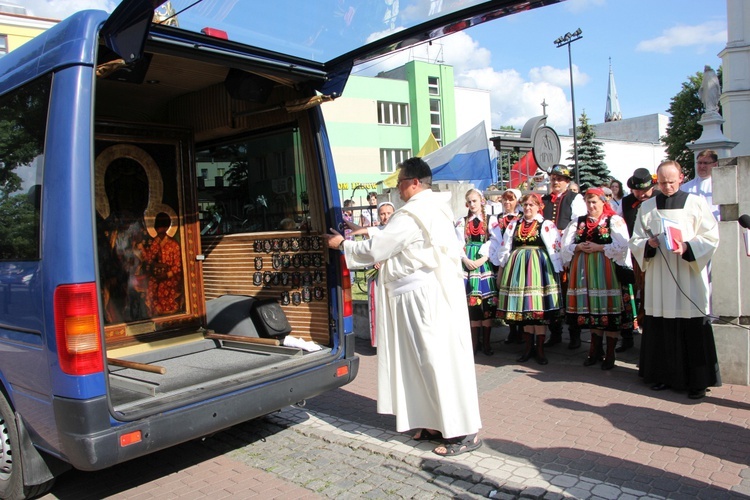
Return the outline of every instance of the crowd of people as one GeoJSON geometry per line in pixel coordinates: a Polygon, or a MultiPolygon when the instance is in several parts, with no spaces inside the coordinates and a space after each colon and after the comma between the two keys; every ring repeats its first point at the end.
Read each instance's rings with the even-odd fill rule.
{"type": "Polygon", "coordinates": [[[328,247],[342,251],[350,269],[378,266],[375,315],[378,353],[378,412],[395,415],[399,432],[413,431],[412,439],[441,441],[434,453],[448,457],[478,449],[483,443],[477,436],[481,425],[473,365],[475,354],[493,355],[489,334],[495,320],[509,325],[508,343],[524,343],[519,363],[534,358],[541,365],[549,364],[544,349],[562,342],[563,324],[567,324],[570,350],[581,346],[581,328],[589,329],[592,338],[583,366],[600,365],[602,370],[614,369],[616,353],[633,348],[634,318],[642,322],[639,374],[655,392],[669,388],[685,391],[692,400],[704,398],[709,387],[721,384],[709,312],[710,260],[718,245],[718,213],[711,203],[711,170],[718,160],[715,151],[701,152],[696,182],[684,184],[681,166],[672,160],[661,163],[653,176],[647,169],[636,169],[626,183],[631,192],[625,195],[622,183],[614,179],[606,185],[588,187],[581,193],[570,189],[573,177],[566,167],[555,164],[550,173],[550,190],[544,195],[491,187],[487,195],[474,188],[465,193],[466,214],[454,220],[448,193],[432,192],[430,167],[417,157],[400,164],[397,188],[404,205],[394,212],[391,205],[378,230],[368,230],[369,239],[349,240],[334,230],[327,237],[328,247]]]}

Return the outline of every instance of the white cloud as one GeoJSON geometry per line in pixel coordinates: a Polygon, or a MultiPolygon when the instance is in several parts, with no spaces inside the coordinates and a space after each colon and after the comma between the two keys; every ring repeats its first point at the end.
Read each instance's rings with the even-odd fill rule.
{"type": "MultiPolygon", "coordinates": [[[[398,67],[413,59],[427,60],[431,62],[442,61],[453,66],[456,86],[489,90],[490,94],[493,127],[512,125],[520,129],[528,119],[542,114],[542,100],[547,103],[548,124],[565,134],[572,125],[571,106],[566,94],[570,85],[568,67],[557,68],[551,66],[535,67],[525,77],[513,69],[494,70],[491,66],[491,53],[463,31],[438,40],[431,45],[425,44],[355,68],[354,73],[363,76],[373,76],[382,71],[398,67]]],[[[574,82],[576,87],[585,85],[591,79],[574,64],[574,82]]]]}
{"type": "Polygon", "coordinates": [[[695,46],[701,51],[705,50],[706,46],[710,44],[721,43],[726,43],[727,39],[726,21],[708,21],[702,24],[690,26],[684,25],[680,25],[664,30],[661,36],[654,38],[642,41],[636,46],[636,50],[646,52],[671,53],[674,48],[683,47],[695,46]]]}
{"type": "MultiPolygon", "coordinates": [[[[529,74],[529,78],[534,82],[547,82],[558,86],[565,87],[570,85],[570,73],[569,68],[556,68],[549,66],[531,68],[529,74]]],[[[577,65],[573,64],[573,77],[575,86],[588,84],[589,78],[587,74],[581,72],[577,65]]]]}
{"type": "Polygon", "coordinates": [[[80,10],[92,9],[103,10],[110,12],[114,9],[120,0],[24,0],[23,4],[29,14],[34,16],[55,19],[63,19],[80,10]]]}

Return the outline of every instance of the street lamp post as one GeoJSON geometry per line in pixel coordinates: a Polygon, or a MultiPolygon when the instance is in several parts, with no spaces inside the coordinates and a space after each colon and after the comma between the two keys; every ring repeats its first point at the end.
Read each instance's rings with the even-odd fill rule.
{"type": "Polygon", "coordinates": [[[576,126],[576,118],[574,92],[573,73],[572,64],[571,43],[582,38],[582,31],[579,27],[574,33],[569,32],[553,41],[555,42],[557,48],[567,45],[568,49],[570,79],[570,83],[572,110],[574,151],[573,150],[574,158],[575,177],[576,183],[580,185],[580,181],[578,165],[577,135],[576,126]]]}

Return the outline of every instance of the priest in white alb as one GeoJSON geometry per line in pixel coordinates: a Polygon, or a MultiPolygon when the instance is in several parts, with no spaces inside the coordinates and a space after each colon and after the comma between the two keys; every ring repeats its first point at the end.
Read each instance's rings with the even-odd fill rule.
{"type": "Polygon", "coordinates": [[[719,244],[718,224],[705,198],[679,190],[683,175],[680,165],[673,161],[665,161],[657,168],[657,181],[661,192],[640,206],[629,245],[634,256],[645,273],[645,313],[639,370],[639,375],[657,391],[669,388],[687,391],[690,399],[699,399],[705,396],[708,387],[721,385],[712,326],[707,316],[709,305],[709,291],[708,274],[704,271],[719,244]],[[675,225],[681,233],[668,241],[665,232],[665,218],[668,226],[675,225]]]}
{"type": "Polygon", "coordinates": [[[443,441],[433,451],[440,456],[454,456],[477,449],[483,444],[476,434],[481,426],[472,343],[461,263],[461,247],[455,233],[449,193],[436,193],[431,190],[431,169],[421,158],[411,158],[400,164],[397,185],[401,199],[407,203],[392,215],[386,227],[370,240],[346,241],[338,232],[328,236],[328,246],[344,252],[349,269],[369,267],[380,261],[376,302],[376,324],[378,344],[378,413],[395,415],[398,432],[414,430],[413,439],[443,441]]]}

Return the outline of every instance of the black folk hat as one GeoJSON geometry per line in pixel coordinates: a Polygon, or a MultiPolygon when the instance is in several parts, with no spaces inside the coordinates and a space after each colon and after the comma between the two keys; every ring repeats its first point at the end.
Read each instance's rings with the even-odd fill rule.
{"type": "Polygon", "coordinates": [[[634,171],[633,176],[629,178],[627,182],[627,186],[629,189],[646,190],[650,188],[655,185],[655,181],[653,177],[649,171],[645,168],[639,168],[634,171]]]}

